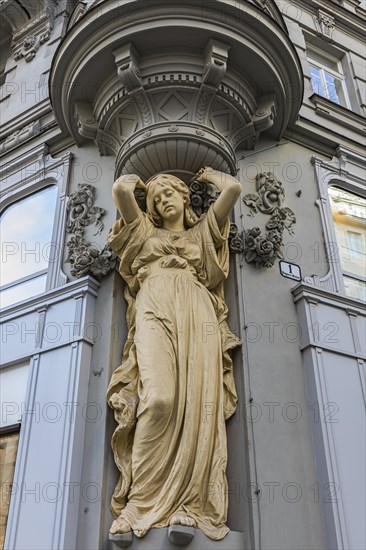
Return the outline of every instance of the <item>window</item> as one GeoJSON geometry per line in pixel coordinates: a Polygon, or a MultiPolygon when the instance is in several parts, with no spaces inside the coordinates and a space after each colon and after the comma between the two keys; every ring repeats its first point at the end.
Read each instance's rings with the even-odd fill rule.
{"type": "Polygon", "coordinates": [[[0,549],[2,549],[4,545],[5,534],[9,509],[15,465],[19,436],[19,426],[17,425],[4,429],[0,429],[0,500],[1,504],[0,517],[0,549]]]}
{"type": "Polygon", "coordinates": [[[366,254],[366,200],[360,196],[336,187],[331,186],[329,189],[329,194],[332,213],[335,229],[346,294],[361,300],[366,300],[366,264],[365,260],[366,254]]]}
{"type": "Polygon", "coordinates": [[[46,291],[47,273],[52,251],[52,234],[54,222],[57,193],[57,186],[52,185],[28,196],[7,207],[0,218],[1,258],[1,271],[0,304],[2,308],[9,305],[46,291]]]}
{"type": "Polygon", "coordinates": [[[313,92],[328,99],[333,102],[349,108],[349,102],[345,85],[345,78],[343,74],[342,67],[340,60],[323,52],[314,48],[308,48],[308,59],[310,70],[311,81],[313,92]]]}
{"type": "Polygon", "coordinates": [[[0,368],[0,401],[1,405],[0,426],[0,540],[0,549],[3,548],[4,541],[13,483],[15,464],[17,453],[20,428],[23,414],[26,409],[25,405],[26,401],[26,391],[29,373],[29,360],[7,367],[0,368]]]}

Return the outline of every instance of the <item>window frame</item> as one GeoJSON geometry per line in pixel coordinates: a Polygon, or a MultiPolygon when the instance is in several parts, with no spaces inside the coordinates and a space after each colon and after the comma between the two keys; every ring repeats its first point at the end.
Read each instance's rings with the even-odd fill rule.
{"type": "MultiPolygon", "coordinates": [[[[43,182],[46,184],[40,186],[34,191],[29,192],[15,198],[16,199],[0,209],[0,228],[1,226],[1,218],[6,212],[10,208],[17,205],[17,203],[25,199],[29,198],[46,189],[52,187],[56,187],[55,209],[55,213],[51,233],[51,242],[55,242],[53,240],[55,228],[56,216],[56,212],[59,196],[59,187],[56,181],[52,182],[43,182]]],[[[20,278],[18,278],[10,282],[0,286],[0,293],[10,288],[15,287],[23,283],[42,276],[46,274],[46,282],[44,291],[49,290],[48,286],[50,277],[50,263],[53,258],[49,258],[47,267],[20,278]]]]}
{"type": "Polygon", "coordinates": [[[364,304],[362,300],[349,296],[345,291],[344,276],[353,276],[342,269],[338,248],[338,241],[336,235],[336,227],[334,223],[330,201],[329,190],[331,186],[337,187],[347,192],[363,197],[365,186],[363,174],[366,168],[366,161],[364,156],[344,146],[339,146],[335,155],[331,160],[326,160],[314,155],[310,159],[315,171],[315,179],[318,185],[319,197],[315,202],[320,211],[320,218],[325,244],[331,247],[331,257],[328,257],[328,269],[325,275],[309,275],[304,278],[304,282],[330,291],[341,295],[345,298],[364,304]],[[334,250],[333,245],[337,245],[334,250]]]}
{"type": "Polygon", "coordinates": [[[312,92],[321,97],[335,104],[348,109],[351,109],[351,104],[347,88],[346,81],[341,58],[331,54],[311,44],[307,44],[306,52],[307,60],[309,67],[309,73],[312,92]],[[333,77],[340,81],[344,98],[344,103],[341,101],[338,103],[329,97],[328,86],[324,76],[325,72],[329,74],[333,77]],[[310,70],[311,65],[320,71],[322,84],[323,88],[326,93],[326,95],[321,94],[314,89],[313,85],[313,81],[310,70]],[[336,63],[338,71],[333,70],[312,57],[312,52],[326,59],[329,59],[332,63],[336,63]]]}
{"type": "MultiPolygon", "coordinates": [[[[68,278],[62,270],[62,262],[65,237],[67,192],[72,155],[68,151],[58,158],[53,158],[49,155],[47,145],[42,145],[20,156],[16,160],[3,165],[1,172],[1,179],[6,182],[4,191],[0,197],[0,217],[6,209],[19,201],[55,184],[57,190],[55,212],[52,230],[51,242],[57,244],[57,249],[53,248],[50,254],[47,269],[41,270],[33,274],[1,286],[0,292],[14,287],[24,281],[32,279],[43,274],[47,274],[45,289],[41,294],[67,283],[68,278]]],[[[32,297],[29,297],[12,303],[2,309],[4,310],[18,306],[32,297]]]]}
{"type": "MultiPolygon", "coordinates": [[[[327,186],[329,210],[333,231],[335,238],[335,243],[337,247],[337,259],[338,271],[340,272],[342,284],[342,292],[347,296],[351,296],[346,293],[346,286],[344,282],[344,277],[346,277],[362,283],[366,284],[366,277],[347,270],[342,267],[340,250],[340,245],[337,236],[336,225],[333,218],[333,211],[331,205],[331,200],[329,192],[329,188],[335,188],[348,193],[364,198],[361,193],[360,189],[351,184],[332,179],[327,186]]],[[[345,237],[348,245],[348,231],[345,227],[345,237]]],[[[349,253],[351,261],[353,250],[350,249],[349,253]]],[[[355,298],[363,302],[365,301],[360,298],[355,298]]]]}

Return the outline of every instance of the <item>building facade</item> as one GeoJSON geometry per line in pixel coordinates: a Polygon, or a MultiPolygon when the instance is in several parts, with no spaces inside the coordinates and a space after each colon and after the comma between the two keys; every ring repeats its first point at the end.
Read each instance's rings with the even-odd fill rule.
{"type": "MultiPolygon", "coordinates": [[[[363,33],[366,11],[360,0],[268,0],[185,2],[154,0],[0,0],[1,45],[0,72],[2,125],[0,138],[1,170],[1,422],[0,438],[1,490],[0,542],[5,549],[111,549],[108,533],[112,518],[108,505],[117,479],[110,443],[115,424],[106,402],[106,390],[112,372],[119,365],[127,332],[122,280],[116,269],[117,259],[105,243],[117,215],[111,196],[112,181],[121,174],[136,173],[144,180],[159,172],[174,173],[187,182],[204,164],[236,176],[244,188],[232,217],[230,273],[225,290],[230,311],[229,325],[243,343],[233,354],[238,400],[237,412],[228,423],[228,526],[232,532],[244,533],[244,549],[365,549],[365,270],[365,165],[364,144],[366,99],[363,33]]],[[[129,548],[175,547],[148,535],[140,541],[134,538],[129,548]]],[[[193,204],[202,211],[208,199],[192,191],[193,204]]],[[[219,404],[203,404],[201,421],[219,404]]],[[[211,548],[232,548],[225,539],[211,548]]],[[[202,337],[209,338],[212,327],[204,327],[202,337]]]]}

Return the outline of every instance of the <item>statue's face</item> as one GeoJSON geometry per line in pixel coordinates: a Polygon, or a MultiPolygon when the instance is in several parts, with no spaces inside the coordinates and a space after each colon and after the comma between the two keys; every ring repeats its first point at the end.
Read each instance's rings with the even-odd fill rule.
{"type": "Polygon", "coordinates": [[[163,221],[166,220],[175,221],[184,216],[184,210],[185,204],[182,195],[167,182],[161,181],[155,186],[153,198],[156,211],[161,217],[163,221]]]}

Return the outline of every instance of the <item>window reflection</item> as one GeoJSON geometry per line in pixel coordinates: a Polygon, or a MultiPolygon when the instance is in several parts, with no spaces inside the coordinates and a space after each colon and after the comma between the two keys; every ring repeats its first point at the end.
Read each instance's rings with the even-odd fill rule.
{"type": "Polygon", "coordinates": [[[12,205],[3,212],[0,222],[1,266],[1,299],[8,305],[44,291],[46,283],[45,275],[54,247],[52,243],[52,233],[54,221],[57,193],[57,187],[53,185],[28,196],[12,205]],[[8,288],[13,285],[17,285],[10,291],[8,288]]]}
{"type": "Polygon", "coordinates": [[[366,249],[366,199],[339,188],[335,187],[330,187],[329,192],[331,208],[333,217],[342,270],[345,274],[344,279],[346,294],[365,301],[366,281],[365,263],[366,249]]]}
{"type": "Polygon", "coordinates": [[[40,294],[45,291],[46,285],[47,274],[42,274],[44,275],[39,275],[32,279],[16,284],[5,289],[0,292],[0,309],[4,308],[10,305],[40,294]]]}
{"type": "Polygon", "coordinates": [[[0,548],[3,549],[7,521],[12,490],[12,485],[19,437],[19,433],[7,434],[2,435],[0,432],[0,488],[1,498],[0,521],[0,548]]]}
{"type": "Polygon", "coordinates": [[[314,93],[325,97],[331,101],[340,105],[347,106],[347,102],[344,89],[345,87],[344,77],[341,64],[339,60],[330,56],[328,56],[313,48],[308,48],[308,58],[310,69],[311,82],[314,93]]]}

